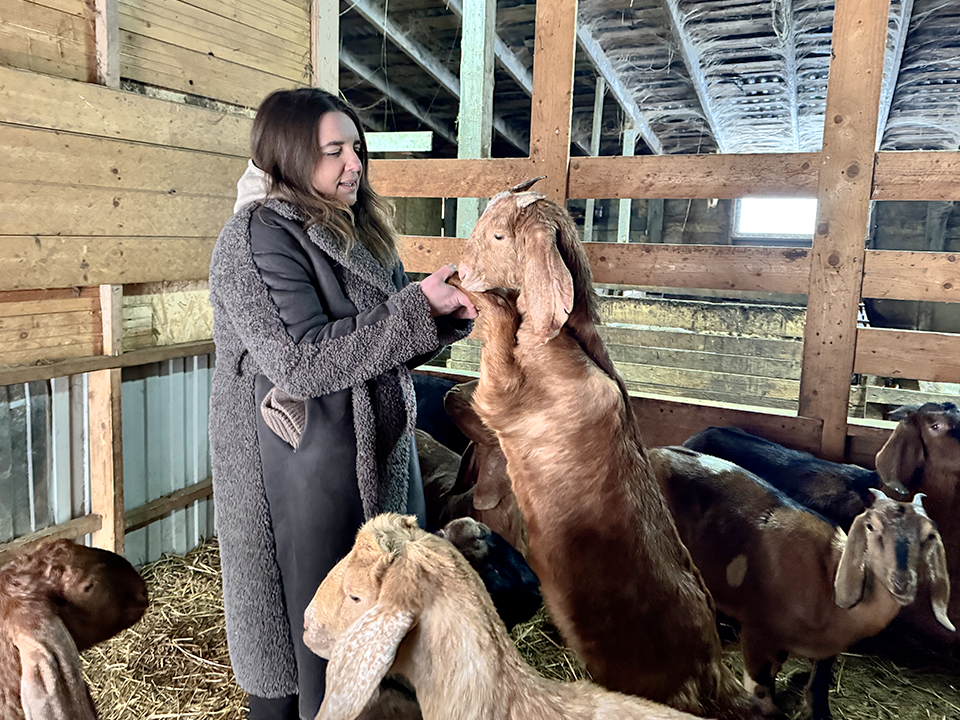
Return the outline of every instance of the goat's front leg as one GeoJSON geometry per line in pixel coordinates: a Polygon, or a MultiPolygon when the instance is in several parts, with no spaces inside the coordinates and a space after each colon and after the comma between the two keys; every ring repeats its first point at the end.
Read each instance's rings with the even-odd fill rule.
{"type": "Polygon", "coordinates": [[[519,324],[519,315],[513,300],[494,291],[467,294],[479,312],[479,332],[482,344],[480,363],[480,379],[473,397],[474,406],[481,410],[481,418],[488,422],[487,414],[503,404],[497,400],[506,399],[508,404],[516,395],[522,382],[522,372],[516,357],[516,336],[519,324]]]}
{"type": "Polygon", "coordinates": [[[741,631],[741,642],[744,658],[743,686],[757,701],[763,714],[768,717],[776,714],[777,710],[774,698],[776,676],[786,658],[786,652],[771,652],[764,639],[745,629],[741,631]]]}

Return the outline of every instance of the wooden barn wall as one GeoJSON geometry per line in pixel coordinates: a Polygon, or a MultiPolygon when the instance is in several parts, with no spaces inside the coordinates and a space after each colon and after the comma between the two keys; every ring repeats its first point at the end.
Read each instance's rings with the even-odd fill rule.
{"type": "Polygon", "coordinates": [[[84,0],[0,0],[0,65],[82,81],[94,81],[96,76],[93,3],[84,0]]]}
{"type": "Polygon", "coordinates": [[[308,1],[290,2],[286,0],[195,0],[189,3],[178,0],[119,0],[120,77],[138,82],[244,106],[255,107],[273,89],[309,84],[310,54],[310,7],[308,1]]]}

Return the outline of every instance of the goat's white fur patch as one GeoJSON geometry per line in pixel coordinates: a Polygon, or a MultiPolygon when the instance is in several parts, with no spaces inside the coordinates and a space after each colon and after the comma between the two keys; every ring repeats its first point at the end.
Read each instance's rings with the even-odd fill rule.
{"type": "Polygon", "coordinates": [[[726,577],[728,585],[732,587],[739,587],[745,579],[748,565],[748,559],[746,555],[740,554],[729,563],[726,569],[726,577]]]}

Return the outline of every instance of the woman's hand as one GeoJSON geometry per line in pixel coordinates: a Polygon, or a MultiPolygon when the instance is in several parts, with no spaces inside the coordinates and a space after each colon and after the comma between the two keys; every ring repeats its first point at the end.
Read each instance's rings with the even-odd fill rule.
{"type": "Polygon", "coordinates": [[[421,291],[427,299],[432,317],[451,315],[456,318],[463,319],[472,319],[478,316],[477,310],[462,291],[446,282],[449,277],[457,270],[455,265],[445,265],[419,283],[421,291]]]}

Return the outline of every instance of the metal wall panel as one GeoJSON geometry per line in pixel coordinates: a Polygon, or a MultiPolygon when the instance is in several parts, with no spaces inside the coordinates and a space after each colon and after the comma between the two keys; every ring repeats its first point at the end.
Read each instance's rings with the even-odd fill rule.
{"type": "MultiPolygon", "coordinates": [[[[87,386],[86,374],[0,387],[0,543],[87,514],[90,504],[87,386]]],[[[213,355],[204,355],[124,369],[121,393],[125,509],[131,509],[211,477],[207,427],[213,355]]],[[[126,536],[126,556],[136,565],[158,559],[163,552],[185,553],[214,533],[212,501],[199,501],[126,536]]]]}

